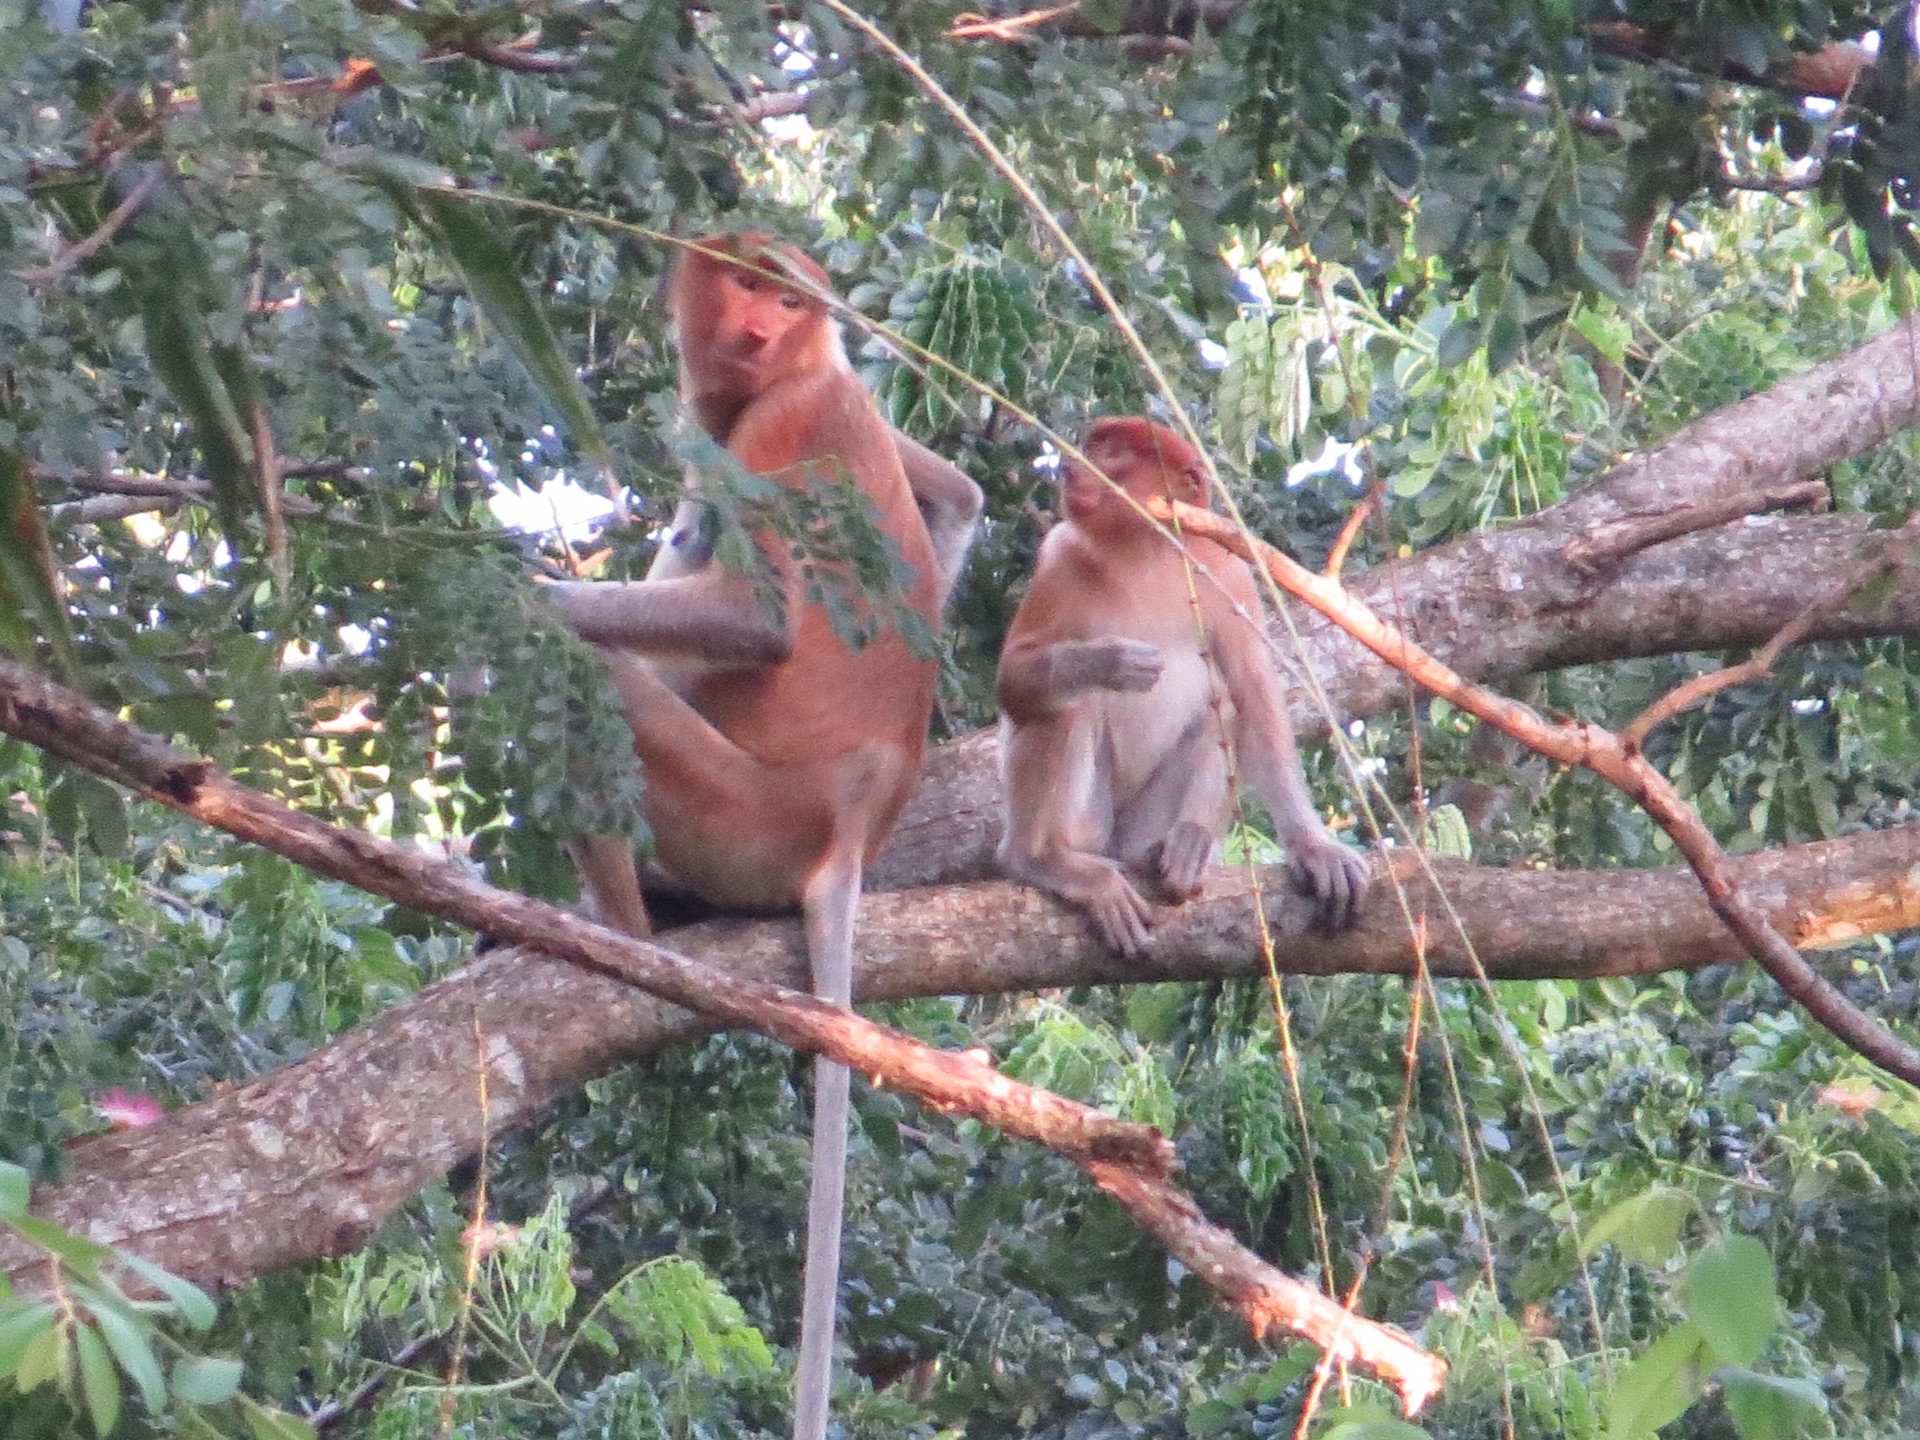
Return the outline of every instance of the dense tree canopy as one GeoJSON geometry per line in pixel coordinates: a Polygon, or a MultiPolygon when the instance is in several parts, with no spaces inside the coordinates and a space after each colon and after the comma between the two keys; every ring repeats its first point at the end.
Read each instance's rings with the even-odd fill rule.
{"type": "MultiPolygon", "coordinates": [[[[1099,0],[1054,8],[574,0],[502,8],[370,0],[0,0],[0,650],[312,818],[459,860],[504,889],[569,901],[566,838],[637,825],[641,776],[601,667],[541,596],[537,576],[640,574],[688,465],[715,455],[680,413],[661,283],[677,238],[756,227],[796,241],[832,273],[858,368],[891,419],[983,485],[988,511],[948,614],[933,758],[863,911],[861,992],[886,1024],[1167,1135],[1199,1209],[1259,1256],[1412,1333],[1452,1368],[1418,1425],[1435,1436],[1898,1435],[1918,1423],[1920,1099],[1789,1000],[1721,921],[1731,894],[1794,945],[1862,1022],[1911,1035],[1920,1009],[1920,548],[1909,520],[1920,474],[1914,17],[1908,6],[1099,0]],[[1289,602],[1272,646],[1329,823],[1377,851],[1375,902],[1352,937],[1306,935],[1260,813],[1240,817],[1225,870],[1132,967],[1098,950],[1078,916],[993,874],[992,665],[1053,509],[1050,462],[1095,416],[1135,412],[1193,424],[1248,529],[1319,568],[1463,677],[1617,733],[1688,681],[1695,703],[1631,733],[1710,837],[1713,904],[1638,794],[1537,754],[1366,652],[1329,617],[1289,602]]],[[[293,1434],[603,1437],[784,1434],[806,1166],[805,1057],[530,951],[484,954],[418,890],[399,906],[123,792],[138,770],[44,734],[0,753],[0,1435],[293,1434]],[[179,1276],[127,1270],[80,1234],[179,1276]]],[[[1387,1389],[1247,1324],[1067,1159],[877,1087],[859,1089],[836,1417],[850,1436],[1155,1436],[1398,1435],[1387,1389]]],[[[874,588],[898,579],[833,493],[779,503],[720,467],[723,534],[768,525],[874,588]]],[[[746,976],[799,981],[794,927],[722,918],[667,933],[668,947],[746,976]]],[[[0,730],[32,731],[7,666],[0,730]]]]}

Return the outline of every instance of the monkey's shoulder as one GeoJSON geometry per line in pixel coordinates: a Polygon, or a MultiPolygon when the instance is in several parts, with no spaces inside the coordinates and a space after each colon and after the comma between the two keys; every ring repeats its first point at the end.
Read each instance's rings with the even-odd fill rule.
{"type": "Polygon", "coordinates": [[[781,379],[767,388],[743,412],[727,439],[727,448],[754,473],[771,474],[821,462],[837,462],[870,490],[875,477],[904,485],[905,479],[885,426],[868,393],[851,372],[831,369],[781,379]]]}

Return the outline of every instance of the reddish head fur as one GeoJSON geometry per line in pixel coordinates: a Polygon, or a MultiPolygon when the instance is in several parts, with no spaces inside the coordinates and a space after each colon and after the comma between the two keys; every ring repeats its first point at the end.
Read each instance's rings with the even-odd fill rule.
{"type": "Polygon", "coordinates": [[[1063,476],[1063,502],[1068,518],[1078,525],[1106,529],[1146,523],[1098,477],[1100,471],[1139,501],[1156,495],[1203,506],[1208,503],[1209,487],[1205,463],[1197,451],[1176,433],[1143,417],[1105,417],[1096,422],[1080,445],[1088,463],[1069,462],[1063,476]]]}
{"type": "Polygon", "coordinates": [[[825,368],[844,367],[838,334],[818,293],[830,290],[830,278],[816,262],[794,247],[762,232],[713,236],[682,252],[671,284],[671,308],[680,345],[683,397],[693,405],[708,431],[723,442],[746,405],[783,380],[812,375],[825,368]]]}

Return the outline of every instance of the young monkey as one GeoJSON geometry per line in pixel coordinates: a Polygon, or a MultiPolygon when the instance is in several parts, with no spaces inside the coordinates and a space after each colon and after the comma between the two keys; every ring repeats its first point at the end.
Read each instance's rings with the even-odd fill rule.
{"type": "MultiPolygon", "coordinates": [[[[643,763],[646,814],[660,864],[672,881],[718,907],[754,911],[801,907],[816,994],[849,1005],[854,921],[864,866],[876,856],[919,774],[937,664],[913,653],[896,627],[854,652],[836,636],[825,605],[807,600],[800,570],[784,544],[765,536],[761,546],[785,601],[781,618],[763,613],[748,576],[726,572],[690,542],[667,548],[644,582],[556,584],[548,590],[573,628],[606,655],[643,763]]],[[[921,447],[899,444],[849,365],[825,301],[826,273],[797,251],[759,234],[711,238],[681,258],[670,290],[686,400],[705,427],[748,471],[792,484],[851,476],[873,504],[880,525],[918,575],[905,599],[932,628],[971,524],[970,482],[921,447]],[[935,548],[902,461],[944,489],[930,508],[963,528],[935,548]]],[[[794,1437],[820,1440],[827,1426],[849,1106],[848,1071],[823,1060],[816,1069],[814,1134],[794,1437]]],[[[574,846],[583,884],[608,922],[642,935],[649,926],[628,840],[604,836],[574,846]]]]}
{"type": "MultiPolygon", "coordinates": [[[[1044,540],[1031,586],[1010,627],[997,677],[1005,824],[999,864],[1014,879],[1043,888],[1087,911],[1107,945],[1129,955],[1144,948],[1154,913],[1127,873],[1140,872],[1172,903],[1197,895],[1226,828],[1230,800],[1228,745],[1238,774],[1268,806],[1297,889],[1315,900],[1317,927],[1330,933],[1353,925],[1368,886],[1368,862],[1325,831],[1309,796],[1278,679],[1269,660],[1255,578],[1247,563],[1206,539],[1186,540],[1193,575],[1175,544],[1087,466],[1071,461],[1061,471],[1062,522],[1044,540]]],[[[1095,423],[1081,447],[1088,461],[1136,500],[1158,496],[1205,507],[1210,493],[1202,459],[1178,435],[1143,418],[1105,418],[1095,423]]]]}

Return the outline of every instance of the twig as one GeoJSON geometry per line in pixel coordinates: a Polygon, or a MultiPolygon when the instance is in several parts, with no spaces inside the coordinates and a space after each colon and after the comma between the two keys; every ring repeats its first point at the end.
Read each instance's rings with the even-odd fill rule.
{"type": "Polygon", "coordinates": [[[317,1432],[332,1428],[353,1413],[363,1408],[380,1395],[392,1381],[393,1372],[405,1368],[442,1338],[439,1334],[429,1334],[412,1339],[384,1363],[385,1367],[369,1376],[345,1396],[322,1404],[303,1418],[317,1432]]]}
{"type": "Polygon", "coordinates": [[[495,888],[445,859],[359,831],[335,828],[238,784],[207,761],[185,754],[10,661],[0,660],[0,730],[332,879],[636,986],[721,1025],[756,1030],[787,1045],[831,1058],[938,1110],[962,1112],[1013,1135],[1034,1140],[1075,1163],[1132,1212],[1263,1334],[1277,1323],[1370,1369],[1395,1388],[1410,1415],[1438,1390],[1446,1365],[1392,1328],[1354,1317],[1318,1291],[1275,1270],[1203,1216],[1171,1182],[1174,1148],[1155,1128],[1123,1121],[1001,1074],[977,1055],[946,1053],[802,992],[721,972],[661,946],[621,935],[565,910],[495,888]]]}
{"type": "Polygon", "coordinates": [[[1022,38],[1022,32],[1076,11],[1080,8],[1080,0],[1069,0],[1069,3],[1001,18],[990,17],[968,12],[958,15],[943,37],[950,40],[975,39],[994,39],[1011,42],[1022,38]]]}
{"type": "Polygon", "coordinates": [[[1691,708],[1720,691],[1757,680],[1769,674],[1782,651],[1800,642],[1821,619],[1844,608],[1861,588],[1902,564],[1901,556],[1881,554],[1858,575],[1808,604],[1746,661],[1698,676],[1674,688],[1647,708],[1620,731],[1620,742],[1628,751],[1640,751],[1648,734],[1657,726],[1691,708]]]}
{"type": "Polygon", "coordinates": [[[17,272],[18,278],[31,285],[51,284],[97,253],[130,221],[166,178],[166,168],[156,164],[147,170],[94,232],[66,249],[46,265],[17,272]]]}
{"type": "Polygon", "coordinates": [[[1550,759],[1590,770],[1638,803],[1672,839],[1697,876],[1710,907],[1785,992],[1845,1044],[1869,1060],[1910,1083],[1920,1083],[1920,1051],[1856,1007],[1816,971],[1731,879],[1725,854],[1702,821],[1660,772],[1606,728],[1583,722],[1549,721],[1527,706],[1465,679],[1384,621],[1330,577],[1315,575],[1214,512],[1155,498],[1145,508],[1160,522],[1179,525],[1181,533],[1210,539],[1265,570],[1279,586],[1312,607],[1415,682],[1550,759]]]}
{"type": "Polygon", "coordinates": [[[1645,549],[1683,535],[1715,527],[1749,515],[1819,503],[1829,495],[1825,482],[1814,480],[1758,491],[1741,492],[1712,503],[1685,502],[1669,507],[1632,512],[1568,543],[1561,551],[1563,561],[1586,574],[1596,574],[1645,549]]]}
{"type": "Polygon", "coordinates": [[[1348,554],[1366,520],[1380,510],[1384,488],[1382,482],[1375,480],[1347,517],[1329,553],[1323,572],[1330,577],[1339,577],[1348,554]]]}

